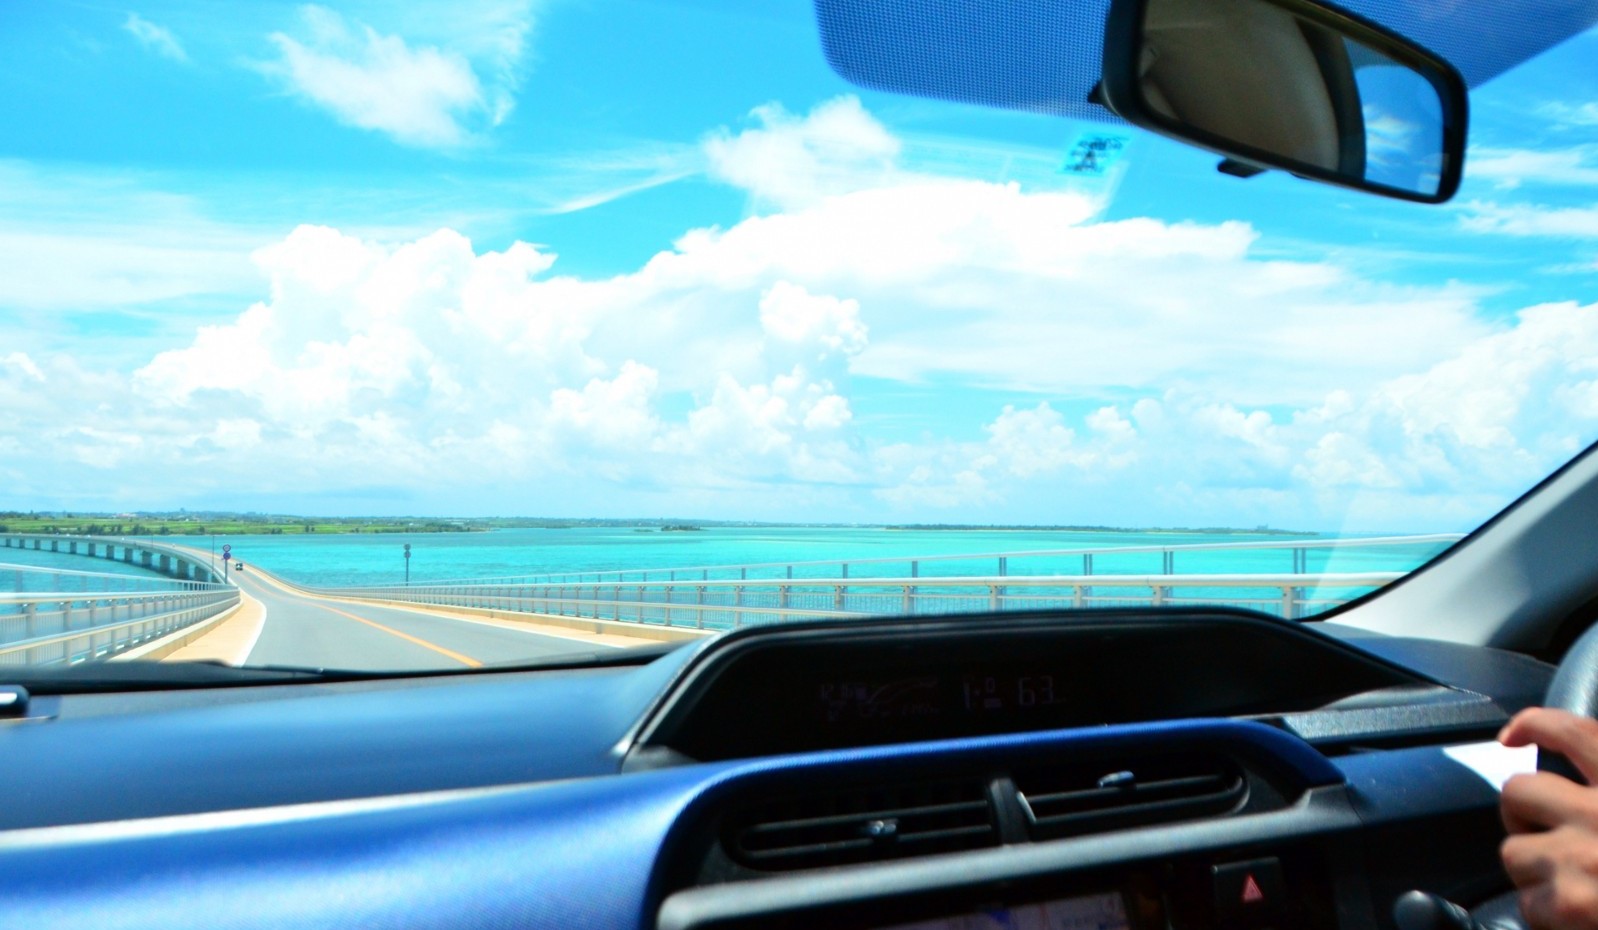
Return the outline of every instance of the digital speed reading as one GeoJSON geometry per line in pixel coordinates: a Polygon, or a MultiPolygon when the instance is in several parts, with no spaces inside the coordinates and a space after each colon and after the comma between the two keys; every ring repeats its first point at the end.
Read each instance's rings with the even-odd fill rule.
{"type": "Polygon", "coordinates": [[[883,681],[825,681],[818,684],[819,704],[827,722],[889,720],[917,717],[935,716],[940,712],[937,679],[930,677],[913,677],[883,681]]]}
{"type": "Polygon", "coordinates": [[[828,727],[870,726],[890,721],[901,727],[911,720],[924,721],[967,719],[971,725],[983,728],[1007,725],[1003,722],[1014,716],[1036,723],[1049,716],[1041,710],[1050,707],[1056,714],[1081,702],[1068,677],[1030,667],[967,667],[933,675],[902,676],[861,673],[825,678],[808,683],[814,697],[813,714],[828,727]]]}
{"type": "Polygon", "coordinates": [[[1029,675],[967,675],[963,677],[962,690],[965,710],[971,712],[1001,711],[1010,708],[1051,706],[1061,703],[1054,676],[1047,674],[1029,675]]]}

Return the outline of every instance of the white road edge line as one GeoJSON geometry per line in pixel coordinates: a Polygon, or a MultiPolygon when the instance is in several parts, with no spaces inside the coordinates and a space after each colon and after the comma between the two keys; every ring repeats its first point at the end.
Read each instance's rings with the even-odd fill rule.
{"type": "MultiPolygon", "coordinates": [[[[630,648],[625,646],[601,642],[574,636],[520,628],[513,625],[518,621],[486,621],[408,607],[341,598],[313,597],[291,590],[273,578],[257,574],[255,580],[275,587],[287,595],[309,601],[322,600],[363,605],[409,613],[420,616],[463,622],[516,632],[615,649],[630,648]]],[[[250,645],[252,651],[265,624],[267,606],[262,601],[263,621],[250,645]]]]}
{"type": "Polygon", "coordinates": [[[515,625],[518,621],[509,620],[497,622],[481,620],[384,603],[379,603],[339,599],[344,603],[368,604],[377,608],[397,611],[444,620],[464,622],[533,635],[553,638],[595,646],[617,649],[629,648],[627,646],[605,643],[573,636],[547,632],[541,630],[523,629],[515,625]]]}
{"type": "Polygon", "coordinates": [[[267,622],[269,611],[265,602],[244,592],[242,584],[240,586],[241,595],[249,597],[259,605],[261,612],[260,621],[256,626],[255,631],[241,651],[235,653],[232,664],[238,666],[247,664],[249,656],[257,644],[267,622]]]}
{"type": "MultiPolygon", "coordinates": [[[[241,666],[247,664],[249,656],[257,644],[265,626],[269,613],[266,603],[248,593],[242,583],[237,583],[242,597],[248,597],[259,605],[261,612],[260,621],[256,626],[254,633],[240,651],[235,652],[230,663],[235,666],[241,666]]],[[[220,558],[212,553],[210,557],[210,564],[214,571],[220,558]]]]}

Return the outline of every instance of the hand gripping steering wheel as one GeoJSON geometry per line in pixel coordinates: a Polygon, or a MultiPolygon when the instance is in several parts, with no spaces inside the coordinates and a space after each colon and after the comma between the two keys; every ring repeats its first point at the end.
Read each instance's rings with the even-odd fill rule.
{"type": "MultiPolygon", "coordinates": [[[[1400,897],[1394,906],[1394,920],[1402,930],[1525,930],[1525,923],[1519,909],[1517,892],[1510,892],[1497,896],[1469,910],[1426,892],[1412,891],[1400,897]]],[[[1545,695],[1544,706],[1598,719],[1598,623],[1576,640],[1560,663],[1545,695]]],[[[1571,763],[1561,755],[1539,749],[1537,769],[1564,776],[1580,784],[1588,783],[1571,763]]]]}

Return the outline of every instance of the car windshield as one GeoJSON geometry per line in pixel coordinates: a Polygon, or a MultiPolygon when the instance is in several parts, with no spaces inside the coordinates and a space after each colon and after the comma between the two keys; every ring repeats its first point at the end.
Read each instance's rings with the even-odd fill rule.
{"type": "Polygon", "coordinates": [[[813,2],[459,0],[450,4],[175,4],[151,0],[132,9],[14,2],[0,22],[0,541],[0,664],[37,666],[139,658],[373,669],[478,668],[805,618],[1219,604],[1302,620],[1372,593],[1434,558],[1598,438],[1598,33],[1583,33],[1474,88],[1464,187],[1443,207],[1385,199],[1271,173],[1244,179],[1216,172],[1216,156],[1104,119],[1025,112],[857,87],[829,67],[813,2]]]}

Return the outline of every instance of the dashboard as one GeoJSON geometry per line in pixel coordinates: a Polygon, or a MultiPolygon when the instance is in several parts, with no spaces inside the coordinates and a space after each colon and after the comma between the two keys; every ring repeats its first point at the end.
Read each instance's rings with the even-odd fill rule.
{"type": "MultiPolygon", "coordinates": [[[[631,759],[662,749],[692,760],[712,760],[970,736],[1194,717],[1261,718],[1303,729],[1345,721],[1350,709],[1430,707],[1432,729],[1446,721],[1465,727],[1500,718],[1486,696],[1447,686],[1295,626],[1242,614],[1200,613],[1175,622],[1131,615],[1082,612],[1063,625],[1049,614],[1016,613],[977,619],[795,627],[730,638],[686,670],[677,686],[647,719],[631,759]]],[[[1389,714],[1370,733],[1346,728],[1341,737],[1391,739],[1395,721],[1389,714]]]]}
{"type": "Polygon", "coordinates": [[[807,623],[743,631],[618,666],[358,682],[38,697],[32,719],[0,725],[8,798],[0,808],[0,926],[650,927],[1039,928],[1387,927],[1392,899],[1417,887],[1470,903],[1502,890],[1495,786],[1462,760],[1488,740],[1510,713],[1540,700],[1552,668],[1519,654],[1208,610],[807,623]]]}

